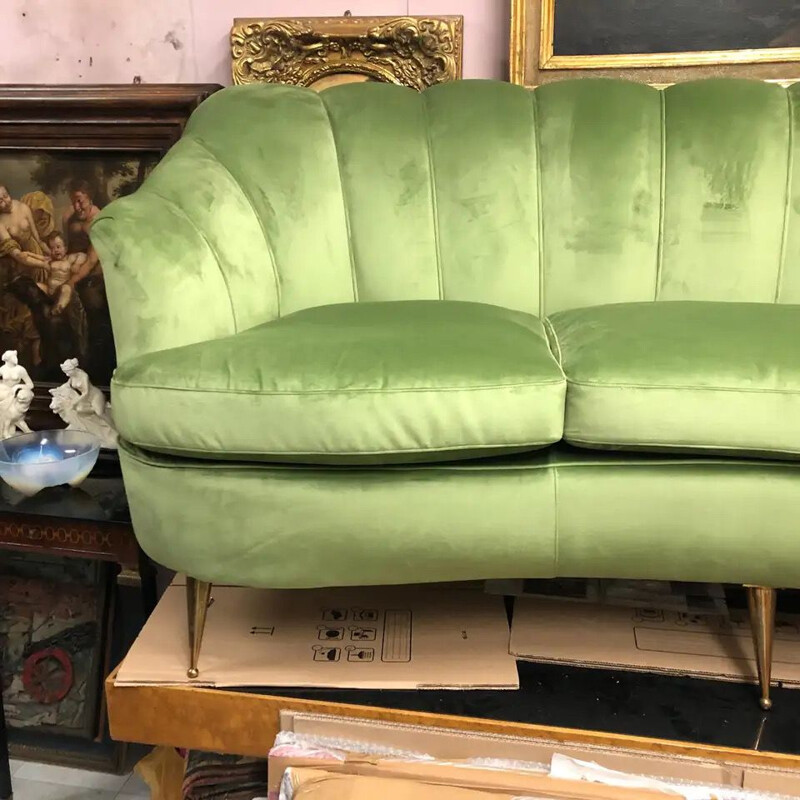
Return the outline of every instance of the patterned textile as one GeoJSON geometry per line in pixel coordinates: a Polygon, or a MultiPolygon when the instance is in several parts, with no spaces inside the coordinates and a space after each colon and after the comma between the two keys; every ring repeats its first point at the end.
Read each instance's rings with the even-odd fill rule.
{"type": "Polygon", "coordinates": [[[189,751],[186,762],[186,770],[182,788],[183,800],[250,800],[254,797],[267,794],[267,760],[198,751],[189,751]]]}

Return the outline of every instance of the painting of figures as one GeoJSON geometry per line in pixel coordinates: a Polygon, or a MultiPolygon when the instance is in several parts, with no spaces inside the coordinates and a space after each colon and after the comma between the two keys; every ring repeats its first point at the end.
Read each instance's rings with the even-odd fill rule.
{"type": "Polygon", "coordinates": [[[104,283],[103,268],[88,236],[91,222],[108,202],[134,191],[157,161],[157,154],[137,156],[108,152],[88,154],[58,151],[50,153],[40,151],[0,153],[0,352],[13,348],[35,382],[48,383],[64,380],[59,365],[68,358],[77,358],[97,386],[107,387],[115,364],[114,345],[104,283]]]}

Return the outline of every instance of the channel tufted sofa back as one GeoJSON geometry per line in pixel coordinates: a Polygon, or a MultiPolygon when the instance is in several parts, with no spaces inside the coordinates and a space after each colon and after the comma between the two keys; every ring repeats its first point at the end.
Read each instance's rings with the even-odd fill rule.
{"type": "Polygon", "coordinates": [[[478,301],[542,315],[579,306],[647,300],[705,300],[800,303],[800,136],[796,136],[800,89],[740,80],[714,80],[677,85],[663,90],[621,80],[582,80],[553,83],[532,91],[500,82],[462,81],[418,92],[385,84],[346,85],[318,93],[287,86],[241,86],[216,93],[194,113],[183,137],[135,194],[108,205],[91,230],[108,283],[119,362],[143,353],[230,334],[305,308],[332,303],[435,298],[478,301]]]}

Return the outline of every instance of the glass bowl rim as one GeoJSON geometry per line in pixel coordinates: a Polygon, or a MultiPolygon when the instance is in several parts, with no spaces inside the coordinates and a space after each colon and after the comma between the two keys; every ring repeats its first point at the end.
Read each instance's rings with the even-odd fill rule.
{"type": "MultiPolygon", "coordinates": [[[[8,443],[13,443],[26,438],[30,438],[33,445],[36,441],[36,436],[44,438],[46,434],[56,434],[79,438],[85,438],[85,444],[92,444],[81,452],[76,452],[72,454],[64,454],[64,458],[60,459],[61,463],[77,458],[85,456],[95,450],[99,450],[101,446],[100,438],[88,432],[63,428],[61,429],[50,429],[18,434],[0,441],[0,463],[11,465],[15,463],[2,457],[2,453],[8,443]]],[[[42,461],[29,463],[27,466],[34,466],[54,463],[42,461]]]]}

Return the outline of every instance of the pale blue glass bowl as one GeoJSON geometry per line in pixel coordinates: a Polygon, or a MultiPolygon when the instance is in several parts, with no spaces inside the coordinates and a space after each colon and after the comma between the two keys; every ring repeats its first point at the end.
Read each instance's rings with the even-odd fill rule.
{"type": "Polygon", "coordinates": [[[83,431],[63,430],[45,430],[16,436],[0,441],[0,477],[13,488],[27,496],[33,496],[43,488],[67,484],[74,487],[79,485],[88,475],[97,461],[100,448],[100,439],[83,431]]]}

